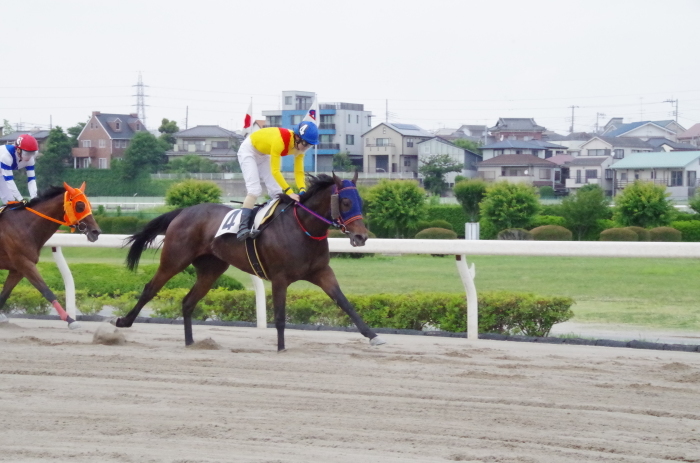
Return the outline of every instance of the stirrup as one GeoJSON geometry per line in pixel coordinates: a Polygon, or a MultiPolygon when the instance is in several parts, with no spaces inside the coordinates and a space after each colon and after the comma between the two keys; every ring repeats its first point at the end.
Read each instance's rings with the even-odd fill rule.
{"type": "Polygon", "coordinates": [[[249,229],[239,229],[239,230],[236,236],[238,241],[244,241],[249,238],[251,234],[251,230],[249,229]]]}

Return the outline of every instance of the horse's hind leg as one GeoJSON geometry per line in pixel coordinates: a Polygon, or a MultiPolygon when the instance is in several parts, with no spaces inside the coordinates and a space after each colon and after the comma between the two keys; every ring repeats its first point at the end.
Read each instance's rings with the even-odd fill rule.
{"type": "Polygon", "coordinates": [[[8,320],[7,316],[3,312],[3,308],[11,293],[14,288],[22,278],[22,275],[18,272],[14,270],[11,270],[8,275],[5,282],[1,293],[0,294],[0,323],[7,322],[8,320]]]}
{"type": "Polygon", "coordinates": [[[116,327],[131,327],[141,310],[148,302],[152,300],[161,288],[174,276],[186,268],[192,262],[188,259],[176,259],[165,256],[166,251],[164,248],[159,267],[155,275],[145,286],[139,299],[133,309],[125,316],[111,321],[116,327]]]}
{"type": "Polygon", "coordinates": [[[362,335],[370,339],[371,345],[378,345],[385,344],[385,341],[374,333],[355,310],[345,296],[341,290],[333,271],[330,267],[326,268],[318,272],[311,278],[308,281],[322,288],[327,295],[348,315],[355,324],[362,335]]]}
{"type": "Polygon", "coordinates": [[[211,255],[198,257],[193,263],[197,273],[197,280],[195,284],[185,297],[182,304],[182,310],[184,322],[185,336],[185,344],[188,346],[194,343],[192,331],[192,315],[197,304],[208,292],[211,288],[216,280],[224,273],[229,266],[229,264],[211,255]]]}

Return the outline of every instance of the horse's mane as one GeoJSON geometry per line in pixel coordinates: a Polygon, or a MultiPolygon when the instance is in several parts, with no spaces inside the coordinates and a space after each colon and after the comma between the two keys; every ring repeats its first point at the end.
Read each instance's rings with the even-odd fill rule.
{"type": "Polygon", "coordinates": [[[55,186],[51,186],[46,189],[40,192],[38,196],[32,199],[27,205],[27,207],[32,207],[44,201],[54,198],[60,194],[63,194],[66,190],[62,187],[55,186]]]}
{"type": "Polygon", "coordinates": [[[329,187],[335,184],[334,179],[330,176],[326,174],[317,174],[319,176],[307,175],[308,187],[305,194],[301,196],[301,202],[304,203],[310,198],[329,187]]]}

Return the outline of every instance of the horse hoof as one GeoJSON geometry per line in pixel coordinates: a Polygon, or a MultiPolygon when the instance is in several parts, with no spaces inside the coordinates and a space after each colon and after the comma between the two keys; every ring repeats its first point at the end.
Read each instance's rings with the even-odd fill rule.
{"type": "Polygon", "coordinates": [[[116,327],[117,326],[118,318],[119,317],[112,317],[109,321],[110,324],[116,327]]]}
{"type": "Polygon", "coordinates": [[[77,330],[82,328],[81,324],[79,322],[75,321],[70,323],[69,322],[68,326],[70,330],[77,330]]]}
{"type": "Polygon", "coordinates": [[[283,353],[287,352],[287,351],[286,347],[285,349],[278,349],[277,353],[283,353]]]}
{"type": "Polygon", "coordinates": [[[373,346],[377,346],[381,345],[386,344],[386,341],[379,337],[380,336],[376,336],[370,340],[370,345],[373,346]]]}

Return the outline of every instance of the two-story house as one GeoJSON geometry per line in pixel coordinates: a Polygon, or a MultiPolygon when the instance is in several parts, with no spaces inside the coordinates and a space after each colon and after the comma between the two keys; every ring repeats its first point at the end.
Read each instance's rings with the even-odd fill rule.
{"type": "Polygon", "coordinates": [[[93,167],[105,169],[110,167],[112,159],[123,157],[125,151],[134,135],[138,132],[147,130],[136,114],[104,114],[98,111],[93,111],[89,120],[78,136],[79,147],[71,149],[75,168],[84,168],[93,167]]]}
{"type": "Polygon", "coordinates": [[[536,140],[507,140],[499,141],[482,146],[481,149],[484,160],[503,155],[524,155],[526,154],[536,156],[545,159],[553,156],[566,154],[566,147],[561,145],[542,140],[536,140]]]}
{"type": "Polygon", "coordinates": [[[237,159],[237,151],[243,138],[242,136],[236,133],[215,125],[201,125],[172,134],[176,141],[173,150],[165,152],[169,161],[179,157],[190,155],[195,155],[204,157],[214,162],[221,164],[233,161],[237,159]]]}
{"type": "Polygon", "coordinates": [[[677,134],[677,138],[679,142],[687,143],[699,148],[700,148],[700,123],[696,123],[686,131],[677,134]]]}
{"type": "Polygon", "coordinates": [[[478,163],[478,176],[488,182],[507,181],[513,183],[527,183],[536,186],[551,186],[557,190],[561,187],[557,185],[555,172],[561,168],[555,163],[530,154],[521,154],[515,155],[509,154],[507,155],[500,155],[478,163]]]}
{"type": "Polygon", "coordinates": [[[363,145],[363,159],[364,173],[397,173],[401,172],[412,173],[417,176],[418,166],[419,142],[432,138],[433,134],[415,125],[408,124],[381,123],[362,135],[363,145]]]}
{"type": "Polygon", "coordinates": [[[482,160],[481,155],[460,147],[449,141],[440,137],[434,137],[429,139],[418,142],[419,150],[418,159],[420,168],[421,163],[426,161],[435,156],[442,155],[447,155],[452,162],[460,164],[462,168],[461,172],[450,172],[445,175],[445,180],[450,187],[454,186],[456,176],[459,175],[469,178],[477,177],[477,163],[482,160]]]}
{"type": "Polygon", "coordinates": [[[612,156],[615,160],[625,158],[636,153],[651,152],[654,148],[645,141],[638,138],[622,137],[595,136],[580,146],[578,156],[612,156]]]}
{"type": "Polygon", "coordinates": [[[677,134],[686,130],[674,120],[648,121],[641,121],[630,123],[623,123],[623,118],[614,118],[606,124],[601,135],[608,137],[629,137],[641,139],[645,141],[651,138],[660,137],[668,138],[672,141],[677,141],[677,134]]]}
{"type": "Polygon", "coordinates": [[[643,153],[620,160],[610,167],[614,172],[614,190],[616,195],[628,185],[637,180],[646,181],[665,186],[670,195],[670,199],[685,200],[693,197],[698,186],[698,174],[700,170],[700,151],[679,151],[675,152],[663,152],[643,153]]]}

